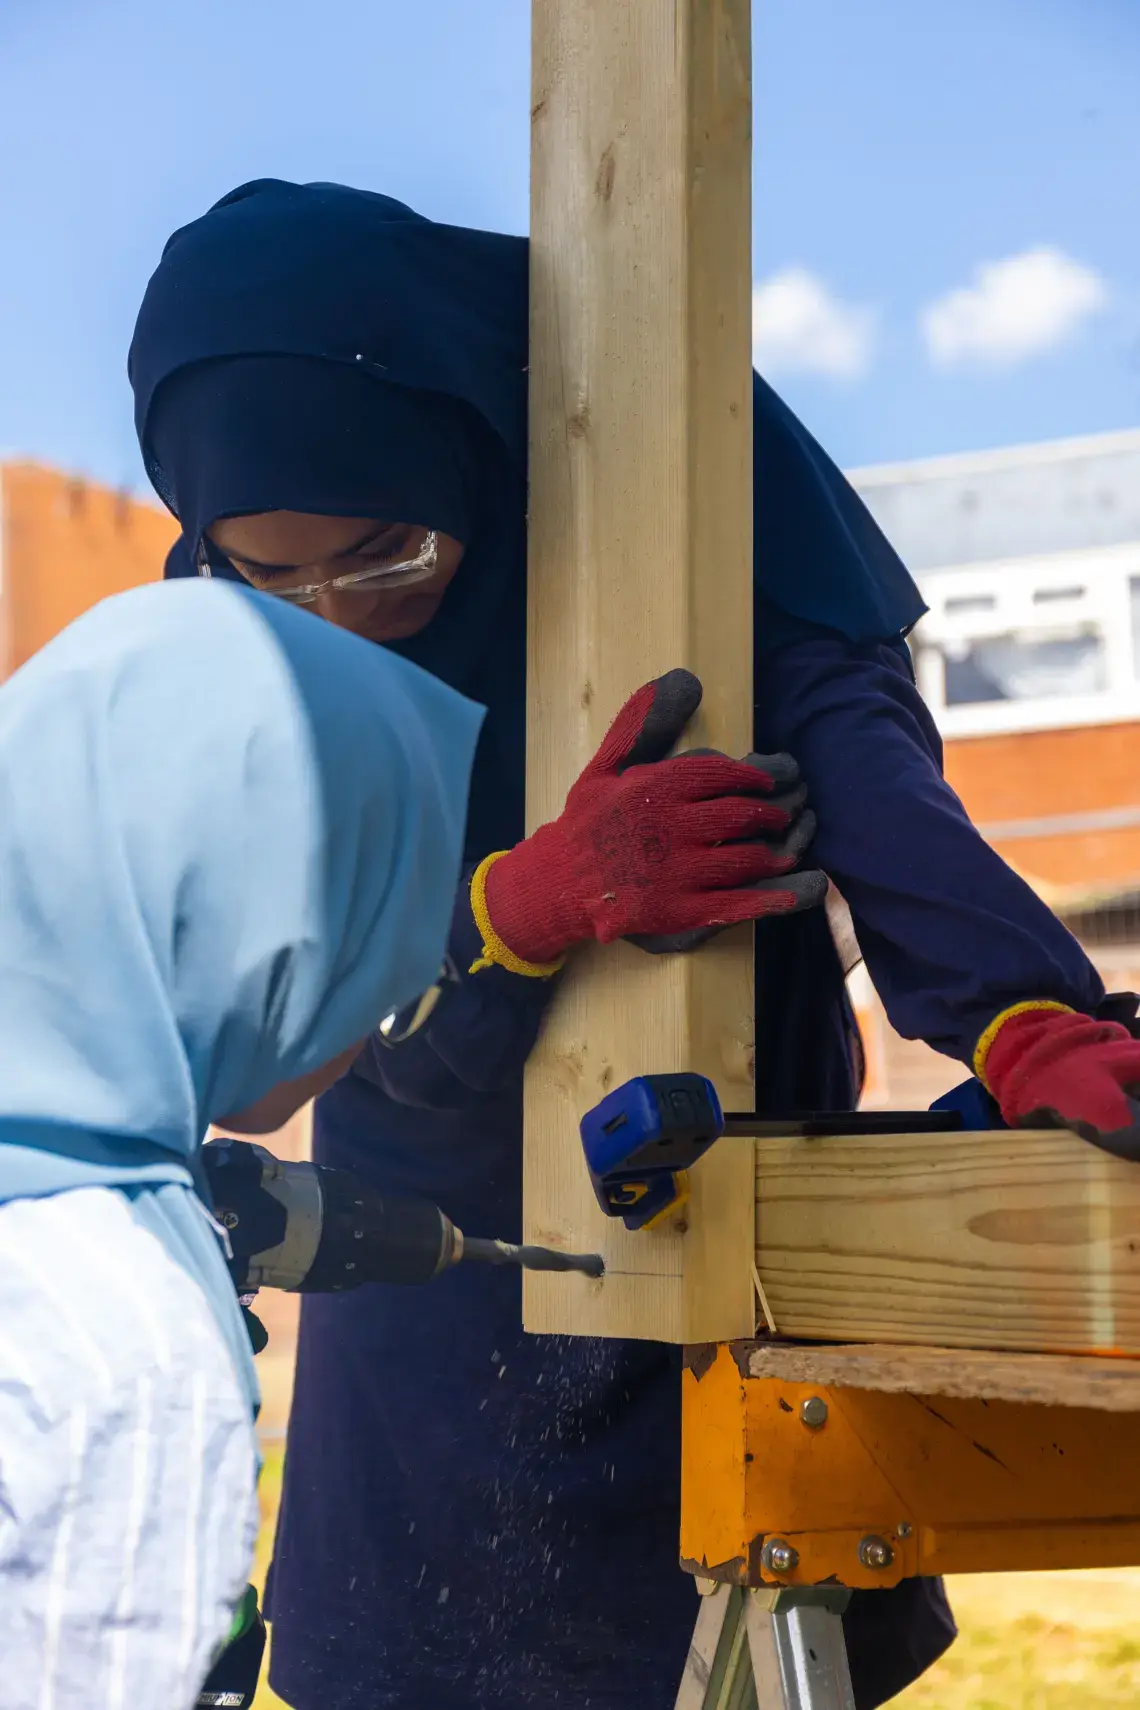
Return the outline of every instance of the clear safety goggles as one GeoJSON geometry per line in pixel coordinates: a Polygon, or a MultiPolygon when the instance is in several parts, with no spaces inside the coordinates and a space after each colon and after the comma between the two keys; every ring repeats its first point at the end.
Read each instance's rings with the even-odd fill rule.
{"type": "MultiPolygon", "coordinates": [[[[271,583],[259,589],[289,603],[300,605],[312,605],[322,593],[359,588],[370,585],[403,586],[423,580],[433,574],[438,565],[438,538],[435,530],[429,530],[420,549],[414,556],[396,563],[343,574],[320,582],[289,587],[274,587],[271,583]]],[[[196,563],[198,575],[209,580],[213,575],[204,542],[199,542],[196,563]]]]}

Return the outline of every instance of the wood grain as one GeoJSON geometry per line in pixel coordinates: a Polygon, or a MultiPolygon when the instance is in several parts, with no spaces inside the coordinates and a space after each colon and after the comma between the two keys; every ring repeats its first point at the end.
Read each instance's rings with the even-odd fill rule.
{"type": "MultiPolygon", "coordinates": [[[[705,683],[705,706],[689,741],[742,754],[752,745],[752,603],[750,307],[750,4],[743,0],[533,0],[528,807],[531,826],[553,818],[621,703],[643,682],[679,665],[695,670],[705,683]]],[[[740,930],[691,958],[650,958],[624,944],[576,957],[530,1065],[526,1087],[525,1238],[606,1255],[606,1279],[531,1274],[524,1279],[524,1322],[533,1331],[652,1337],[673,1342],[751,1334],[751,1156],[719,1147],[696,1175],[692,1202],[671,1230],[633,1236],[597,1210],[582,1161],[576,1125],[582,1112],[625,1079],[644,1072],[696,1069],[714,1078],[728,1106],[750,1105],[752,1048],[751,932],[740,930]]]]}
{"type": "Polygon", "coordinates": [[[1140,1355],[1140,1171],[1063,1132],[1005,1132],[764,1141],[756,1146],[756,1264],[779,1334],[788,1337],[1072,1353],[1140,1355]]]}
{"type": "Polygon", "coordinates": [[[737,1350],[738,1361],[750,1377],[877,1392],[1070,1407],[1113,1412],[1140,1412],[1140,1361],[1118,1358],[1022,1353],[996,1353],[966,1349],[870,1344],[843,1346],[757,1343],[750,1350],[737,1350]]]}

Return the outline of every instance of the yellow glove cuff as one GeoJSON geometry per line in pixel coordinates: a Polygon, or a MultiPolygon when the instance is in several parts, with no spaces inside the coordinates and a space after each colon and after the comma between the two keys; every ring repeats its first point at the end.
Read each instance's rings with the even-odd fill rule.
{"type": "Polygon", "coordinates": [[[1076,1012],[1069,1006],[1056,1000],[1027,1000],[1015,1004],[1000,1012],[988,1025],[979,1038],[973,1055],[973,1071],[988,1092],[992,1092],[985,1075],[985,1066],[991,1049],[1005,1023],[1015,1016],[1032,1011],[1049,1011],[1072,1014],[1076,1012]]]}
{"type": "Polygon", "coordinates": [[[561,969],[565,961],[564,956],[549,964],[531,963],[517,956],[500,938],[491,922],[486,901],[486,879],[491,866],[509,851],[504,850],[490,854],[480,863],[472,877],[470,887],[470,898],[473,917],[483,939],[481,956],[469,967],[468,974],[474,974],[492,966],[500,966],[512,973],[529,978],[550,978],[561,969]]]}

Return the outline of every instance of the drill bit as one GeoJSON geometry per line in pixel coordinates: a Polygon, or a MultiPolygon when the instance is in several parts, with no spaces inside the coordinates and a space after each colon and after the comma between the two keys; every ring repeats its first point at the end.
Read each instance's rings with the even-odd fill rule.
{"type": "Polygon", "coordinates": [[[603,1277],[605,1267],[601,1254],[569,1254],[542,1246],[514,1244],[494,1239],[460,1236],[460,1251],[456,1259],[469,1259],[498,1265],[513,1264],[535,1271],[579,1272],[594,1278],[603,1277]]]}

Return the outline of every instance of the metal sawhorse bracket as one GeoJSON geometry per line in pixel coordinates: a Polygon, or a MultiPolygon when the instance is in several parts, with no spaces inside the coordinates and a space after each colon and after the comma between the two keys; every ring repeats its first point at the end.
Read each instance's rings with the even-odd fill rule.
{"type": "Polygon", "coordinates": [[[851,1593],[843,1587],[750,1588],[705,1582],[712,1587],[703,1598],[675,1710],[827,1710],[855,1710],[841,1618],[851,1593]]]}

